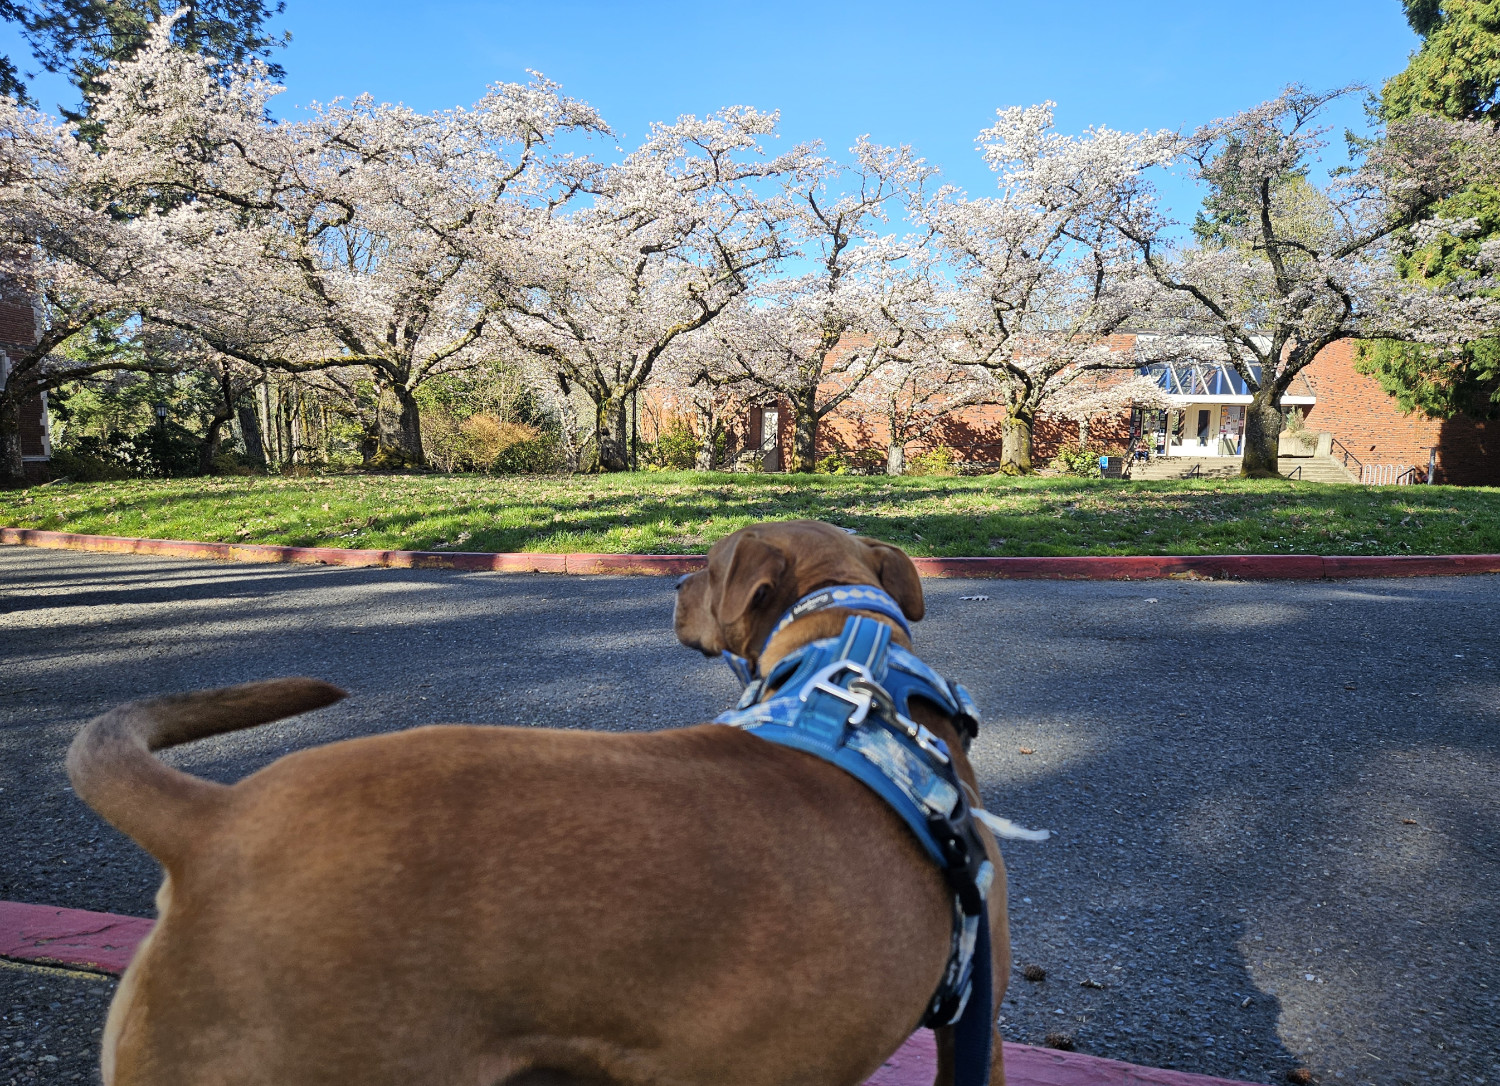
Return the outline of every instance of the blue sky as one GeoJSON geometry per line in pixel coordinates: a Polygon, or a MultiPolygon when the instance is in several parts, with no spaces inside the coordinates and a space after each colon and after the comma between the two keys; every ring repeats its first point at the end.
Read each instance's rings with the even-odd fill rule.
{"type": "MultiPolygon", "coordinates": [[[[840,153],[862,132],[883,143],[910,143],[953,182],[979,195],[994,185],[972,142],[999,106],[1055,100],[1059,128],[1075,133],[1094,123],[1129,130],[1193,125],[1257,104],[1294,80],[1320,89],[1351,83],[1378,84],[1402,68],[1418,42],[1405,23],[1398,0],[1033,0],[1029,2],[830,3],[773,1],[752,3],[406,2],[375,0],[290,0],[278,25],[293,32],[293,43],[279,55],[289,75],[280,113],[300,102],[369,93],[425,110],[472,102],[488,82],[523,80],[527,68],[541,71],[590,103],[631,143],[654,121],[737,103],[782,111],[784,144],[818,137],[840,153]]],[[[43,106],[75,101],[70,88],[50,79],[36,87],[43,106]]],[[[9,27],[0,27],[0,46],[24,68],[29,60],[9,27]]],[[[1171,185],[1167,195],[1189,219],[1197,199],[1185,185],[1171,185]]],[[[1351,99],[1333,119],[1339,127],[1364,124],[1359,102],[1351,99]]]]}

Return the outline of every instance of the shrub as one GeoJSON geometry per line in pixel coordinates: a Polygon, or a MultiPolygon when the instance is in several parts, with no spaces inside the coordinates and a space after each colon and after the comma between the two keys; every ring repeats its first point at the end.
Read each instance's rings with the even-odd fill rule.
{"type": "Polygon", "coordinates": [[[854,450],[834,450],[817,461],[814,469],[817,473],[837,475],[859,475],[863,476],[884,474],[886,466],[886,452],[878,449],[858,449],[854,450]]]}
{"type": "Polygon", "coordinates": [[[134,477],[134,472],[114,459],[76,448],[55,447],[52,452],[49,469],[54,479],[68,479],[75,482],[117,481],[134,477]]]}
{"type": "Polygon", "coordinates": [[[543,474],[559,471],[562,467],[561,451],[555,435],[529,424],[516,422],[500,423],[497,438],[498,448],[488,466],[490,472],[497,474],[543,474]]]}
{"type": "Polygon", "coordinates": [[[638,458],[648,470],[675,471],[695,468],[699,442],[685,419],[678,418],[672,420],[659,430],[656,441],[638,446],[638,458]]]}
{"type": "Polygon", "coordinates": [[[1062,445],[1049,465],[1053,469],[1067,474],[1084,477],[1100,477],[1099,453],[1074,443],[1062,445]]]}
{"type": "Polygon", "coordinates": [[[218,476],[247,476],[259,474],[255,467],[247,463],[239,453],[231,450],[219,452],[211,461],[211,474],[218,476]]]}
{"type": "Polygon", "coordinates": [[[956,474],[955,465],[958,457],[951,448],[939,446],[916,453],[907,458],[905,474],[916,476],[950,476],[956,474]]]}
{"type": "Polygon", "coordinates": [[[115,432],[103,437],[83,436],[72,442],[53,449],[52,473],[79,481],[103,481],[139,477],[177,477],[197,473],[199,438],[179,425],[169,422],[134,434],[115,432]]]}

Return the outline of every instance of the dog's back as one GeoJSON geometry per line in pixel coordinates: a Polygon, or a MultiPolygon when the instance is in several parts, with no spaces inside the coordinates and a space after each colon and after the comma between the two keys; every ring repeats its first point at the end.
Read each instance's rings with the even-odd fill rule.
{"type": "Polygon", "coordinates": [[[118,709],[82,734],[69,760],[79,794],[164,861],[161,921],[124,980],[106,1031],[106,1079],[116,1085],[216,1084],[602,1082],[858,1082],[915,1027],[925,1007],[891,995],[933,991],[950,939],[946,888],[894,815],[859,783],[807,757],[718,726],[644,735],[446,726],[353,740],[291,755],[234,786],[210,785],[160,765],[145,750],[283,715],[332,700],[333,687],[255,685],[118,709]]]}

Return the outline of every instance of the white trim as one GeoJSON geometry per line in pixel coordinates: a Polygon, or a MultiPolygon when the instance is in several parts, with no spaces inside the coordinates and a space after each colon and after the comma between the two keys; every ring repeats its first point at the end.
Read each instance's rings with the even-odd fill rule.
{"type": "MultiPolygon", "coordinates": [[[[1189,396],[1167,394],[1166,398],[1173,409],[1199,404],[1249,405],[1253,400],[1251,395],[1189,396]]],[[[1282,405],[1315,405],[1317,399],[1312,396],[1300,396],[1284,395],[1281,400],[1282,405]]]]}

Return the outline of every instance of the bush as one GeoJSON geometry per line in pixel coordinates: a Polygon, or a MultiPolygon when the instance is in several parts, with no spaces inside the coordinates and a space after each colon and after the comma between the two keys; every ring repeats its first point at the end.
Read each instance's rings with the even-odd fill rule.
{"type": "Polygon", "coordinates": [[[217,454],[211,461],[211,474],[218,476],[249,476],[261,473],[255,467],[246,462],[240,454],[232,450],[226,450],[217,454]]]}
{"type": "Polygon", "coordinates": [[[835,450],[816,461],[814,469],[816,473],[838,475],[857,475],[864,476],[885,474],[886,465],[886,452],[878,449],[858,449],[854,450],[835,450]]]}
{"type": "Polygon", "coordinates": [[[905,474],[916,476],[951,476],[957,473],[955,467],[957,456],[951,448],[938,446],[909,456],[906,462],[905,474]]]}
{"type": "Polygon", "coordinates": [[[135,473],[114,459],[68,447],[55,447],[50,458],[49,470],[54,479],[66,479],[76,482],[118,481],[135,477],[135,473]]]}
{"type": "Polygon", "coordinates": [[[135,434],[111,433],[105,437],[84,436],[71,443],[53,449],[52,470],[55,475],[81,481],[102,481],[141,477],[176,477],[196,474],[200,438],[179,425],[169,422],[135,434]]]}
{"type": "Polygon", "coordinates": [[[562,454],[555,435],[527,423],[508,422],[500,424],[496,438],[498,447],[488,466],[489,471],[496,474],[545,474],[562,470],[562,454]]]}
{"type": "Polygon", "coordinates": [[[1052,469],[1063,473],[1083,477],[1099,477],[1101,473],[1099,462],[1099,453],[1073,443],[1062,445],[1049,465],[1052,469]]]}
{"type": "Polygon", "coordinates": [[[648,470],[680,471],[695,468],[698,449],[698,441],[686,420],[679,418],[673,420],[659,431],[656,441],[638,446],[638,457],[648,470]]]}

